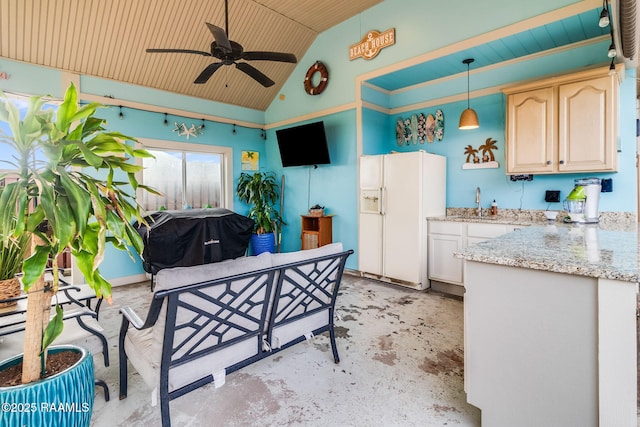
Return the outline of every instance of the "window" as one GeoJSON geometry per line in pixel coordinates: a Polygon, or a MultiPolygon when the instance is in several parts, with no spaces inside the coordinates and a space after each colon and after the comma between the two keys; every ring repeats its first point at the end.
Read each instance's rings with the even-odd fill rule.
{"type": "Polygon", "coordinates": [[[217,147],[195,144],[171,143],[167,141],[147,140],[141,140],[145,148],[156,157],[142,159],[143,170],[141,176],[140,182],[157,190],[162,194],[158,196],[147,192],[139,192],[138,197],[139,202],[146,211],[153,211],[162,209],[175,210],[192,208],[221,207],[232,209],[229,197],[232,193],[231,189],[226,187],[233,181],[227,177],[231,175],[230,167],[231,149],[224,147],[217,147]]]}

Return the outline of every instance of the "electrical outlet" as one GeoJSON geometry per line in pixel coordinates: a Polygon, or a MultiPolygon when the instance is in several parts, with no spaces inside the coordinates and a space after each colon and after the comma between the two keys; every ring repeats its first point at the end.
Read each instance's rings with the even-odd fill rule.
{"type": "Polygon", "coordinates": [[[525,174],[521,175],[511,175],[509,176],[511,181],[515,182],[516,181],[532,181],[533,179],[533,175],[531,174],[525,174]]]}
{"type": "Polygon", "coordinates": [[[552,203],[556,203],[560,202],[560,191],[556,190],[547,190],[545,194],[545,202],[552,203]]]}

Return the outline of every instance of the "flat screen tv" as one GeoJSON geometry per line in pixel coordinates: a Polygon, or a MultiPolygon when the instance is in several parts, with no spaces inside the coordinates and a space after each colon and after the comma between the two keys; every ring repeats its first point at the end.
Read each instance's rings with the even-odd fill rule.
{"type": "Polygon", "coordinates": [[[307,166],[323,164],[329,164],[330,160],[324,125],[322,121],[302,125],[278,130],[277,129],[276,134],[283,167],[298,166],[307,166]]]}

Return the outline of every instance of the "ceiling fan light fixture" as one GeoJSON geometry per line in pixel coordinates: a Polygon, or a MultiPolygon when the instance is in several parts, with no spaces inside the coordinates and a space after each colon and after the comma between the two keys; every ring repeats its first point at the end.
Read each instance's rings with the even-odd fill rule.
{"type": "Polygon", "coordinates": [[[462,113],[460,117],[459,124],[459,130],[466,130],[475,129],[479,127],[479,122],[477,114],[474,110],[470,108],[469,103],[469,94],[470,90],[469,86],[469,82],[470,64],[475,61],[473,58],[469,58],[462,61],[463,63],[467,65],[467,108],[462,113]]]}
{"type": "MultiPolygon", "coordinates": [[[[242,45],[228,38],[229,32],[228,0],[225,0],[225,29],[209,23],[206,24],[214,39],[209,52],[191,49],[161,48],[147,48],[146,53],[178,53],[195,54],[207,57],[212,57],[220,61],[211,63],[194,79],[194,84],[205,84],[217,70],[224,66],[235,65],[237,69],[244,73],[266,88],[272,86],[276,83],[259,70],[245,61],[271,61],[297,64],[297,57],[291,53],[263,51],[245,51],[242,45]]],[[[229,88],[227,83],[224,88],[229,88]]]]}

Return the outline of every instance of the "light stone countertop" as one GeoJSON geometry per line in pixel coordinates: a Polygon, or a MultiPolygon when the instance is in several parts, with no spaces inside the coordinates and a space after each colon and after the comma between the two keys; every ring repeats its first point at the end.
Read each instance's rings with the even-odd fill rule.
{"type": "Polygon", "coordinates": [[[459,252],[453,253],[456,257],[471,261],[592,277],[632,282],[639,282],[639,266],[638,249],[639,237],[637,224],[620,224],[614,225],[594,224],[582,225],[561,223],[549,225],[532,225],[496,238],[472,245],[459,252]]]}
{"type": "MultiPolygon", "coordinates": [[[[432,221],[446,221],[476,223],[489,223],[519,225],[541,225],[550,224],[546,218],[544,210],[500,209],[497,216],[490,216],[490,209],[482,209],[482,217],[477,216],[476,208],[446,208],[446,216],[428,217],[427,220],[432,221]]],[[[629,212],[600,212],[600,224],[617,225],[622,225],[637,224],[636,214],[629,212]]],[[[562,224],[567,214],[563,211],[554,211],[558,213],[556,220],[550,223],[562,224]]]]}
{"type": "Polygon", "coordinates": [[[453,222],[476,223],[499,224],[504,224],[528,226],[537,224],[541,225],[549,223],[545,218],[544,220],[536,218],[533,219],[528,216],[524,217],[494,216],[484,216],[480,217],[476,216],[456,215],[446,215],[448,216],[432,217],[428,217],[427,221],[446,221],[453,222]]]}

